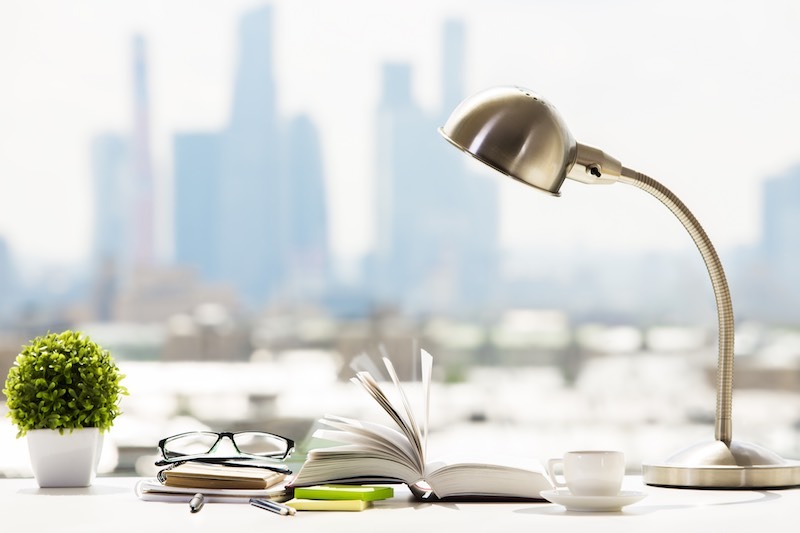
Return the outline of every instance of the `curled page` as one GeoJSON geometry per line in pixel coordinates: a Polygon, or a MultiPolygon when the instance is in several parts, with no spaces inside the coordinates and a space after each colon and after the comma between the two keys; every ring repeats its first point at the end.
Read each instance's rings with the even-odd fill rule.
{"type": "Polygon", "coordinates": [[[367,391],[390,416],[408,439],[412,445],[417,455],[416,466],[421,473],[424,469],[424,458],[421,453],[421,446],[419,432],[414,429],[410,423],[392,403],[378,384],[370,374],[366,372],[360,372],[350,380],[358,383],[367,391]]]}
{"type": "Polygon", "coordinates": [[[431,387],[433,359],[432,355],[423,349],[420,356],[423,392],[423,408],[424,412],[422,437],[423,457],[426,457],[427,451],[427,440],[429,428],[430,391],[431,387]]]}
{"type": "Polygon", "coordinates": [[[425,458],[423,446],[421,440],[419,427],[414,416],[414,414],[407,397],[401,385],[393,365],[388,357],[384,356],[383,361],[390,376],[402,401],[404,410],[406,415],[405,419],[409,425],[414,438],[410,439],[416,448],[419,455],[423,466],[425,462],[425,458]]]}
{"type": "MultiPolygon", "coordinates": [[[[357,356],[353,358],[349,365],[350,367],[356,374],[360,372],[367,372],[377,380],[384,382],[388,380],[382,371],[379,365],[366,353],[362,352],[357,356]]],[[[385,350],[381,349],[383,354],[385,350]]]]}

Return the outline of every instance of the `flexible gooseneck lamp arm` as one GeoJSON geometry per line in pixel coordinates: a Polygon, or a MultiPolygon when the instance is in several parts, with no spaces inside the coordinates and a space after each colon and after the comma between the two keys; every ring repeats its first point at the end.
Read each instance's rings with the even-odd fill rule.
{"type": "Polygon", "coordinates": [[[681,222],[692,238],[702,256],[710,276],[717,307],[719,334],[716,407],[715,418],[715,439],[729,445],[732,439],[732,430],[731,415],[734,354],[734,321],[731,297],[723,268],[713,245],[700,224],[686,206],[670,191],[656,180],[635,171],[623,167],[619,181],[639,188],[651,194],[665,205],[681,222]]]}
{"type": "Polygon", "coordinates": [[[719,257],[703,228],[685,205],[671,192],[656,180],[627,168],[600,150],[576,142],[555,108],[530,90],[517,87],[495,87],[469,97],[456,108],[440,131],[447,140],[461,150],[501,173],[551,195],[560,196],[560,187],[566,178],[589,184],[607,184],[622,182],[644,190],[662,202],[681,222],[692,238],[702,256],[710,276],[715,297],[719,324],[719,344],[715,425],[715,440],[696,444],[677,453],[662,464],[643,465],[644,483],[674,487],[741,488],[787,487],[800,485],[800,463],[786,460],[761,446],[732,440],[732,393],[734,350],[734,319],[729,289],[719,257]]]}

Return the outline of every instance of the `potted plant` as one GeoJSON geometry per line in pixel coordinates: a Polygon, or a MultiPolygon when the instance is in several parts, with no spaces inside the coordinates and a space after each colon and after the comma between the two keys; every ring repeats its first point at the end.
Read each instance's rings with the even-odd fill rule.
{"type": "Polygon", "coordinates": [[[3,391],[7,399],[8,415],[18,428],[17,438],[27,436],[32,468],[38,484],[44,487],[89,486],[94,478],[102,447],[103,435],[113,424],[114,419],[120,414],[119,399],[128,392],[120,383],[123,376],[109,353],[82,333],[68,330],[61,333],[50,333],[36,338],[23,347],[8,374],[3,391]]]}

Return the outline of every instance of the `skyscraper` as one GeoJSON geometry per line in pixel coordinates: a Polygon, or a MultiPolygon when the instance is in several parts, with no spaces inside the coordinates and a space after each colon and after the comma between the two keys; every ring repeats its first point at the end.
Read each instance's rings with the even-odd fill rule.
{"type": "Polygon", "coordinates": [[[759,297],[755,300],[761,308],[761,314],[769,318],[779,321],[794,319],[800,316],[796,303],[800,297],[800,279],[797,274],[800,263],[800,235],[797,230],[800,226],[800,164],[781,174],[767,179],[763,187],[763,225],[761,246],[763,259],[760,278],[751,283],[760,288],[759,297]]]}
{"type": "Polygon", "coordinates": [[[409,64],[393,63],[382,66],[382,92],[376,116],[376,139],[377,207],[378,229],[376,246],[379,282],[376,288],[377,297],[390,303],[398,302],[407,297],[415,286],[421,288],[422,276],[431,270],[434,257],[428,247],[430,241],[421,239],[426,224],[421,218],[431,210],[425,177],[429,174],[429,159],[424,156],[434,138],[428,132],[433,131],[433,123],[413,100],[411,93],[411,68],[409,64]]]}
{"type": "Polygon", "coordinates": [[[491,287],[496,280],[498,212],[496,183],[483,176],[476,176],[464,171],[463,158],[445,145],[436,131],[443,118],[462,96],[464,32],[461,22],[449,21],[445,23],[442,75],[442,110],[433,114],[426,113],[412,98],[412,69],[408,64],[384,64],[382,74],[382,91],[376,118],[377,157],[376,162],[378,235],[375,256],[375,292],[384,304],[398,304],[408,311],[460,310],[467,312],[481,309],[488,301],[491,287]]]}
{"type": "MultiPolygon", "coordinates": [[[[459,305],[482,309],[490,303],[499,278],[499,203],[498,182],[490,175],[478,174],[468,171],[466,165],[467,159],[450,147],[441,145],[442,139],[437,138],[442,164],[435,179],[442,181],[442,186],[451,191],[460,191],[456,196],[459,200],[453,203],[451,216],[460,220],[458,233],[448,238],[455,238],[458,261],[458,283],[456,288],[460,300],[459,305]]],[[[437,127],[443,125],[448,116],[464,97],[466,72],[465,68],[467,53],[466,31],[463,21],[449,18],[443,25],[442,106],[437,127]]]]}
{"type": "Polygon", "coordinates": [[[278,114],[272,55],[272,12],[270,7],[261,7],[249,12],[242,18],[239,30],[238,60],[231,111],[227,127],[219,132],[194,132],[177,135],[174,141],[175,209],[175,258],[178,263],[195,267],[207,281],[224,282],[236,287],[243,301],[253,308],[259,308],[275,298],[320,297],[329,279],[328,219],[320,142],[317,130],[309,117],[301,115],[287,121],[278,114]]]}
{"type": "Polygon", "coordinates": [[[290,120],[286,129],[287,148],[283,155],[287,184],[286,205],[290,206],[287,212],[287,264],[286,275],[291,299],[319,299],[330,283],[330,254],[328,232],[328,218],[327,199],[321,155],[321,145],[316,127],[307,115],[299,115],[290,120]]]}
{"type": "Polygon", "coordinates": [[[120,134],[108,132],[95,136],[92,142],[91,152],[92,173],[93,177],[94,207],[93,261],[95,264],[111,261],[119,267],[130,264],[133,260],[133,222],[135,215],[130,203],[132,192],[130,145],[126,136],[120,134]]]}
{"type": "Polygon", "coordinates": [[[255,305],[263,304],[276,289],[284,273],[282,252],[284,248],[284,216],[286,189],[280,171],[279,157],[280,143],[272,53],[272,9],[266,6],[247,13],[243,18],[239,30],[239,61],[237,66],[231,115],[224,137],[221,160],[221,172],[224,182],[220,190],[220,241],[219,258],[222,277],[234,283],[246,301],[255,305]]]}
{"type": "Polygon", "coordinates": [[[174,244],[175,260],[179,264],[192,266],[205,281],[219,281],[223,279],[220,269],[220,222],[220,194],[223,186],[221,166],[222,136],[218,133],[193,132],[176,135],[173,142],[174,178],[174,229],[175,233],[174,244]]]}
{"type": "Polygon", "coordinates": [[[762,246],[766,259],[776,265],[800,264],[800,235],[797,230],[800,226],[800,164],[780,175],[769,178],[764,182],[762,246]]]}
{"type": "Polygon", "coordinates": [[[464,71],[466,42],[464,25],[462,21],[448,18],[443,25],[442,81],[441,108],[444,113],[443,119],[447,119],[447,114],[458,105],[464,96],[465,73],[464,71]]]}
{"type": "Polygon", "coordinates": [[[134,261],[134,227],[135,213],[130,201],[133,191],[130,151],[130,144],[126,136],[114,133],[105,133],[94,137],[91,148],[91,156],[94,200],[93,205],[94,218],[92,244],[92,262],[94,273],[93,302],[95,317],[99,320],[108,320],[112,318],[113,301],[121,279],[131,268],[134,261]]]}
{"type": "Polygon", "coordinates": [[[154,226],[155,217],[154,200],[154,180],[150,141],[150,109],[145,42],[143,36],[137,35],[133,41],[133,130],[130,141],[132,146],[133,198],[135,203],[134,224],[134,238],[135,262],[137,266],[151,266],[155,257],[154,226]]]}
{"type": "Polygon", "coordinates": [[[128,134],[107,132],[96,136],[93,140],[91,150],[94,202],[94,233],[92,238],[94,278],[94,301],[96,317],[102,320],[111,318],[113,301],[117,289],[135,267],[151,267],[154,259],[154,179],[150,146],[149,102],[145,43],[143,37],[135,36],[132,43],[133,101],[132,128],[128,134]]]}

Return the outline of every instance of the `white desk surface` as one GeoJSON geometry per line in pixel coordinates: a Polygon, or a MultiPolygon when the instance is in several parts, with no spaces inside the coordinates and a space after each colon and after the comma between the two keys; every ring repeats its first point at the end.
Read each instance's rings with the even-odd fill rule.
{"type": "Polygon", "coordinates": [[[291,531],[323,533],[340,532],[361,532],[446,533],[464,531],[506,532],[585,531],[642,532],[667,531],[685,533],[696,531],[753,532],[800,531],[800,489],[730,491],[669,489],[642,485],[639,476],[626,477],[624,489],[645,491],[648,497],[615,513],[568,512],[563,507],[549,503],[419,503],[411,499],[405,487],[396,487],[396,496],[362,512],[299,512],[294,516],[281,516],[244,504],[206,504],[200,512],[191,514],[187,504],[140,501],[133,492],[137,478],[98,477],[91,487],[78,489],[39,489],[34,479],[0,479],[0,530],[40,532],[133,532],[142,533],[165,532],[209,532],[213,533],[291,531]]]}

